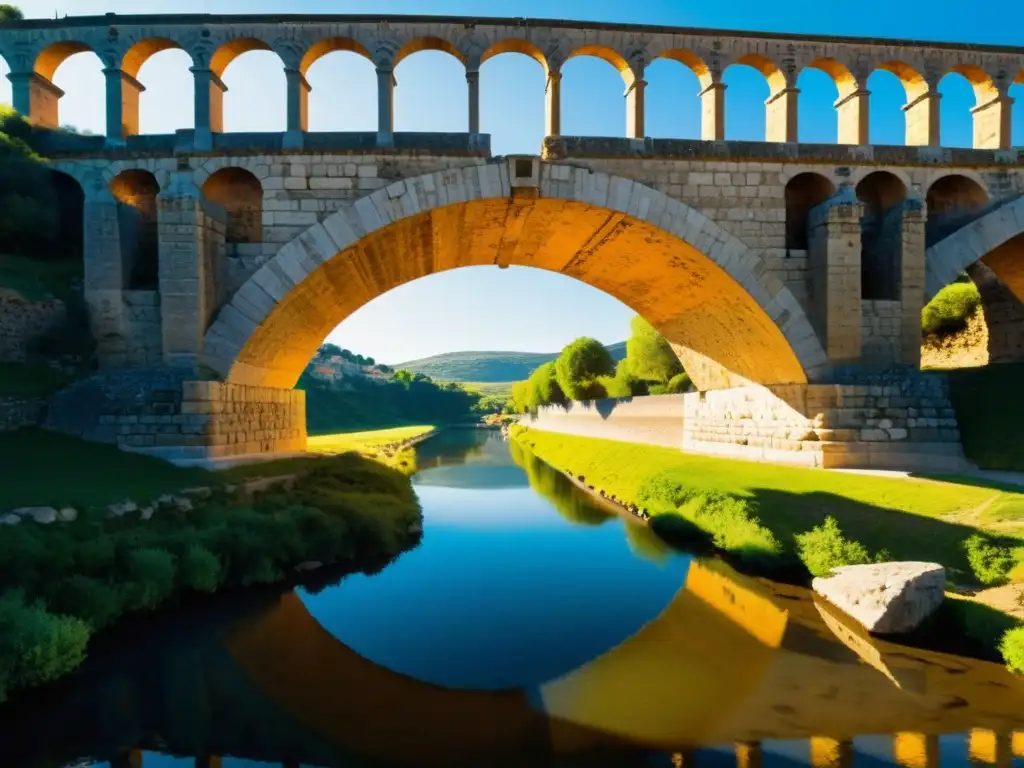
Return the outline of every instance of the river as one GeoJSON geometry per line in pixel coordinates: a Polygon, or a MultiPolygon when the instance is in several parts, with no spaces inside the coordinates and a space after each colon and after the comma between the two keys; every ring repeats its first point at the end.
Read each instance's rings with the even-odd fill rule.
{"type": "Polygon", "coordinates": [[[77,674],[51,688],[24,695],[0,710],[0,766],[4,768],[220,766],[618,766],[946,765],[1010,764],[1024,755],[1024,683],[995,664],[905,647],[866,636],[800,588],[744,577],[722,563],[672,552],[641,522],[601,507],[561,475],[493,431],[461,430],[445,432],[417,447],[419,471],[413,481],[424,511],[423,542],[374,575],[352,575],[321,589],[261,590],[200,601],[196,606],[129,623],[103,640],[77,674]]]}

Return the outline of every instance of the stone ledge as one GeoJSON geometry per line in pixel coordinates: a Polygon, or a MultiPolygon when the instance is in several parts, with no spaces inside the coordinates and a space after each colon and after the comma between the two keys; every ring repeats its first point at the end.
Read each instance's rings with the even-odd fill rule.
{"type": "Polygon", "coordinates": [[[1024,149],[993,150],[938,147],[759,142],[755,141],[710,141],[695,139],[632,139],[612,137],[549,136],[543,139],[543,159],[553,161],[584,159],[713,160],[739,162],[771,162],[809,164],[910,166],[1001,167],[1018,166],[1024,156],[1024,149]]]}

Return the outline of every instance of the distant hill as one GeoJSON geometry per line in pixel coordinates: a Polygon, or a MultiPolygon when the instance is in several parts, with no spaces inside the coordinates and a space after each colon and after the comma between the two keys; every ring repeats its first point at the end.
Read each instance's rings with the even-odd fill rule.
{"type": "MultiPolygon", "coordinates": [[[[537,367],[556,358],[558,353],[536,353],[489,351],[466,351],[447,353],[394,365],[395,370],[404,369],[423,374],[437,380],[463,382],[510,382],[524,380],[537,367]]],[[[626,342],[606,346],[615,362],[626,356],[626,342]]]]}

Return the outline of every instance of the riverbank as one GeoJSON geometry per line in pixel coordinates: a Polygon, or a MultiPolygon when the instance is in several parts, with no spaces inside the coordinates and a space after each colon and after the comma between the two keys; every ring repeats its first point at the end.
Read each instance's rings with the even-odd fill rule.
{"type": "MultiPolygon", "coordinates": [[[[0,701],[10,691],[41,685],[72,672],[86,656],[90,637],[128,615],[142,613],[176,603],[195,593],[211,593],[259,584],[288,583],[302,574],[328,567],[341,572],[377,569],[419,540],[422,528],[420,508],[409,479],[410,472],[352,452],[291,462],[288,483],[252,483],[253,478],[272,476],[280,470],[272,462],[218,473],[179,469],[155,460],[91,444],[79,446],[59,440],[46,443],[108,458],[124,482],[119,485],[94,455],[89,462],[105,475],[82,487],[76,484],[82,471],[60,454],[50,457],[51,489],[48,496],[33,496],[37,503],[77,503],[74,519],[43,525],[26,516],[16,525],[5,526],[0,537],[0,668],[0,701]],[[54,467],[69,465],[71,480],[53,484],[54,467]],[[202,491],[184,498],[170,494],[188,485],[202,491]],[[133,500],[106,504],[114,492],[120,500],[130,493],[133,500]],[[120,474],[128,466],[139,474],[120,474]],[[154,500],[155,489],[166,492],[154,500]]],[[[402,444],[391,436],[370,438],[356,438],[371,451],[402,444]]],[[[432,428],[428,427],[403,440],[424,439],[432,428]]],[[[390,452],[391,461],[399,461],[411,451],[390,452]]],[[[17,488],[23,494],[33,490],[31,482],[17,488]]]]}
{"type": "Polygon", "coordinates": [[[961,628],[990,657],[1004,632],[1019,623],[1015,617],[981,604],[974,594],[979,588],[1021,580],[1024,540],[1006,535],[1005,520],[1024,520],[1024,494],[979,485],[973,480],[877,477],[749,463],[682,454],[678,450],[549,433],[517,426],[509,430],[509,439],[521,441],[530,451],[595,496],[618,505],[638,517],[649,517],[652,530],[669,543],[684,548],[713,547],[743,570],[777,578],[809,580],[810,573],[849,563],[876,560],[924,560],[943,564],[954,589],[967,595],[951,602],[943,621],[961,628]],[[825,524],[828,517],[836,521],[838,531],[825,524]]]}

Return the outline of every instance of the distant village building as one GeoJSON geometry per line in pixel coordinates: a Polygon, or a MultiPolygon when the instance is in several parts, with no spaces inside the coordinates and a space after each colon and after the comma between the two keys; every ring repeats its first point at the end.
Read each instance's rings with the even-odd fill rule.
{"type": "Polygon", "coordinates": [[[375,366],[363,366],[345,359],[339,355],[331,355],[323,358],[314,358],[310,365],[309,371],[310,375],[316,378],[334,383],[340,382],[346,379],[360,379],[374,383],[384,384],[391,376],[382,372],[375,366]]]}

